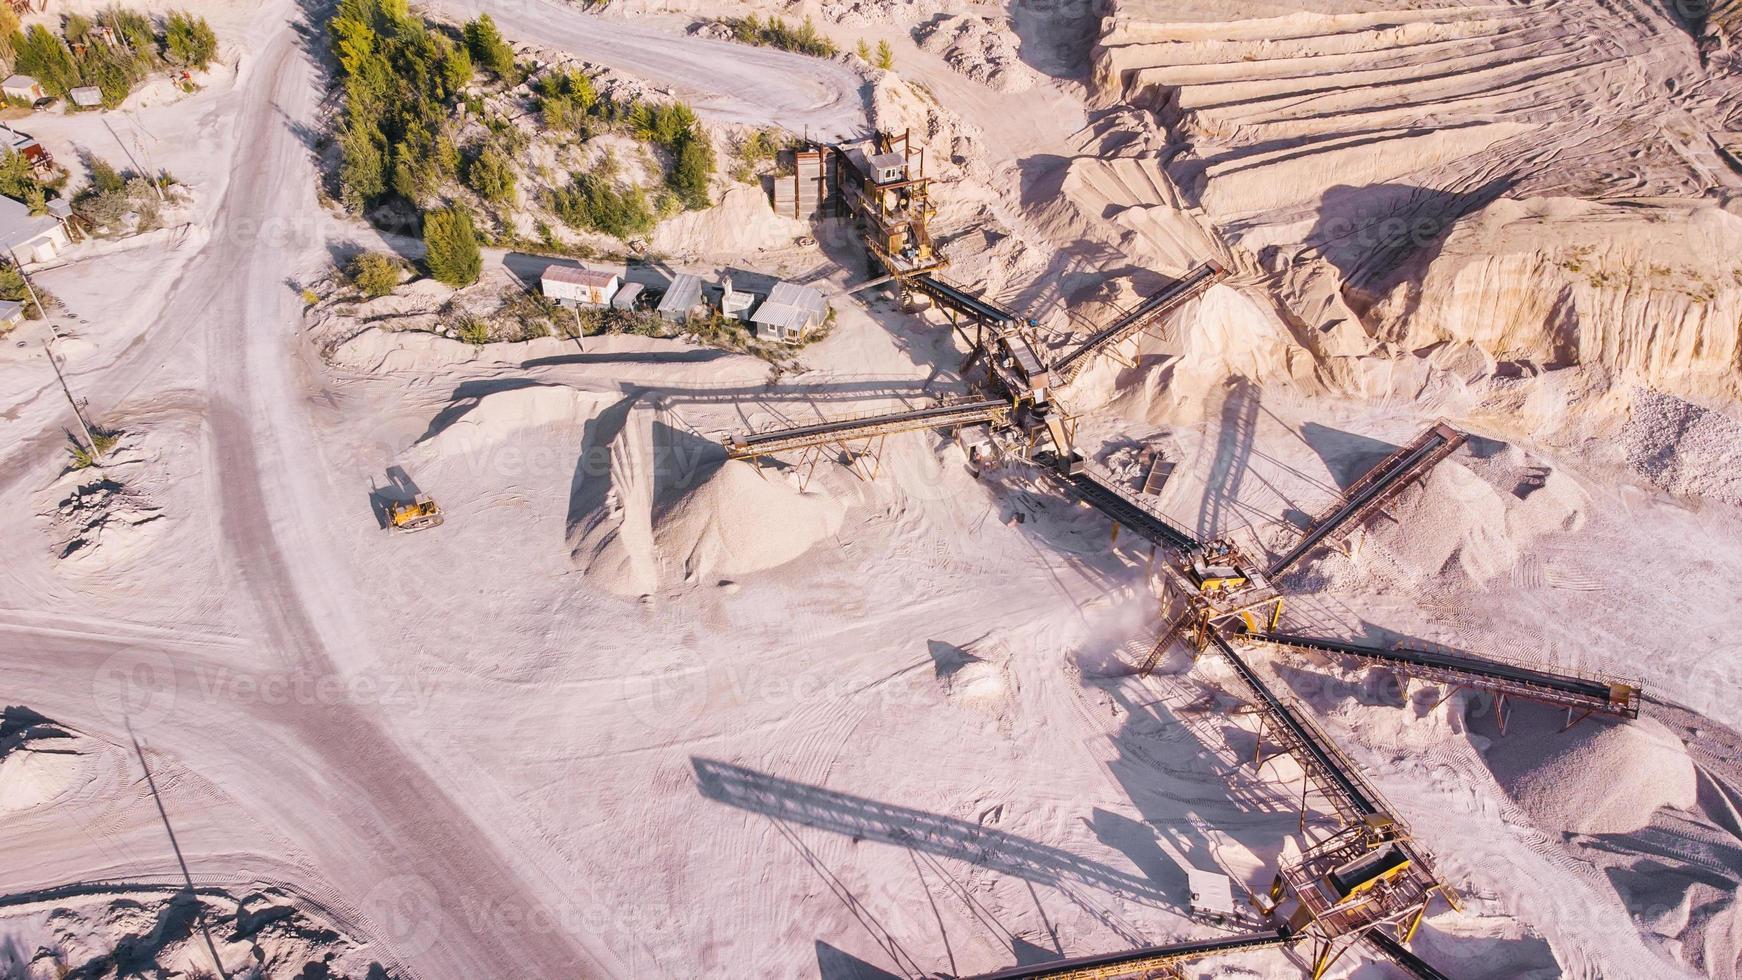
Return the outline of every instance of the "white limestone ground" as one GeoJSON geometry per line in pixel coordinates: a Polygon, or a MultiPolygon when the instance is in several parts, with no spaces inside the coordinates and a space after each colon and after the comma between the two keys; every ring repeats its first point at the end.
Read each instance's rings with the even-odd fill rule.
{"type": "MultiPolygon", "coordinates": [[[[1146,551],[1018,471],[973,479],[947,440],[930,432],[891,439],[876,483],[827,463],[813,474],[719,463],[709,444],[743,425],[860,412],[959,391],[960,350],[944,331],[869,292],[839,303],[836,328],[773,384],[764,361],[637,337],[472,346],[420,332],[363,331],[335,343],[298,294],[343,245],[374,240],[321,210],[301,126],[315,126],[322,90],[291,23],[301,7],[205,4],[235,69],[199,94],[109,119],[153,134],[152,151],[194,194],[190,227],[140,247],[79,251],[40,278],[69,303],[60,350],[73,386],[128,447],[107,473],[157,509],[130,544],[63,558],[67,409],[29,324],[0,351],[0,703],[28,707],[68,734],[0,755],[0,937],[96,953],[156,921],[187,922],[169,898],[55,891],[92,882],[175,889],[186,873],[212,900],[296,910],[270,942],[220,936],[226,968],[332,954],[335,973],[428,977],[965,975],[1016,962],[1214,933],[1184,916],[1185,865],[1221,869],[1261,889],[1297,827],[1287,760],[1256,773],[1223,669],[1177,656],[1148,681],[1121,673],[1158,625],[1146,551]],[[416,536],[382,532],[376,504],[391,465],[445,506],[448,523],[416,536]],[[130,731],[149,759],[163,811],[142,781],[130,731]]],[[[1417,947],[1454,976],[1737,976],[1737,754],[1742,656],[1722,584],[1742,580],[1742,535],[1733,482],[1737,379],[1734,176],[1712,142],[1736,87],[1722,54],[1645,3],[1439,9],[1337,3],[1040,5],[818,4],[812,12],[842,45],[890,40],[895,74],[682,36],[687,15],[655,2],[601,19],[559,2],[469,0],[437,12],[493,11],[505,31],[668,86],[716,122],[842,133],[872,122],[924,139],[954,276],[1039,317],[1058,340],[1211,256],[1236,272],[1118,360],[1103,358],[1064,392],[1095,462],[1127,466],[1137,444],[1160,445],[1182,465],[1157,504],[1185,526],[1273,547],[1375,456],[1442,416],[1478,436],[1341,551],[1321,551],[1289,579],[1291,624],[1431,642],[1643,677],[1656,700],[1637,727],[1591,722],[1560,736],[1556,714],[1520,706],[1502,737],[1477,697],[1408,690],[1338,664],[1267,659],[1374,777],[1463,896],[1463,914],[1436,909],[1417,947]],[[912,33],[940,12],[1011,25],[1031,88],[1002,92],[912,33]]],[[[738,193],[655,234],[659,249],[847,286],[862,278],[849,244],[787,245],[795,232],[738,193]]],[[[97,116],[30,122],[58,155],[108,138],[97,116]]],[[[1277,953],[1199,965],[1210,976],[1297,977],[1299,965],[1277,953]]],[[[158,962],[198,970],[206,946],[177,931],[158,962]]],[[[1351,954],[1336,976],[1381,971],[1351,954]]]]}

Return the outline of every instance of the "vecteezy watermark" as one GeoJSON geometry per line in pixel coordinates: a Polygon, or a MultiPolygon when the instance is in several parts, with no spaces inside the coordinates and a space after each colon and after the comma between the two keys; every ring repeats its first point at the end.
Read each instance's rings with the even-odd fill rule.
{"type": "Polygon", "coordinates": [[[168,653],[150,648],[132,647],[121,650],[105,659],[93,674],[91,692],[94,704],[100,716],[117,727],[133,726],[148,727],[171,717],[181,692],[174,664],[168,653]]]}
{"type": "Polygon", "coordinates": [[[628,713],[651,732],[668,732],[699,720],[709,706],[711,680],[706,662],[695,650],[679,647],[669,651],[663,663],[650,663],[623,677],[619,700],[628,713]]]}
{"type": "Polygon", "coordinates": [[[92,675],[91,696],[100,715],[117,727],[147,728],[171,719],[177,711],[194,710],[194,706],[222,703],[246,706],[288,706],[331,707],[351,705],[389,706],[420,712],[429,708],[435,693],[435,682],[418,675],[337,674],[303,670],[273,671],[245,670],[223,665],[177,665],[170,654],[158,650],[134,646],[106,658],[92,675]]]}
{"type": "Polygon", "coordinates": [[[363,900],[361,908],[374,920],[378,933],[372,938],[380,939],[401,958],[413,958],[429,950],[441,933],[441,902],[437,891],[424,877],[414,874],[404,874],[387,878],[376,885],[363,900]]]}
{"type": "Polygon", "coordinates": [[[272,706],[322,706],[367,705],[401,707],[419,711],[427,709],[435,693],[435,683],[418,676],[378,676],[370,674],[343,675],[302,671],[276,672],[246,672],[223,667],[197,669],[193,673],[194,691],[203,701],[272,706]]]}

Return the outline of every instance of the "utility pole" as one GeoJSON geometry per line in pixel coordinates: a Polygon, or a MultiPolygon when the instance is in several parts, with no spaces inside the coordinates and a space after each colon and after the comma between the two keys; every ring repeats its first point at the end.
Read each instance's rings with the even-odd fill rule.
{"type": "Polygon", "coordinates": [[[28,275],[10,245],[7,245],[7,253],[25,286],[27,293],[37,308],[40,314],[47,322],[55,339],[63,339],[57,327],[49,316],[47,310],[36,293],[28,275]]]}
{"type": "Polygon", "coordinates": [[[44,345],[45,351],[66,397],[73,410],[90,449],[93,463],[100,462],[101,451],[89,425],[60,368],[51,346],[45,340],[44,345]]]}

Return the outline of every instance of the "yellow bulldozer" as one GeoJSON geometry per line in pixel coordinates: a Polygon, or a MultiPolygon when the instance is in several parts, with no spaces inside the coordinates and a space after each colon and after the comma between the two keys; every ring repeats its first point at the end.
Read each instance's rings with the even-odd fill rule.
{"type": "Polygon", "coordinates": [[[388,515],[390,527],[405,531],[416,531],[434,527],[443,524],[444,518],[441,509],[428,495],[419,493],[410,502],[400,501],[388,503],[388,515]]]}

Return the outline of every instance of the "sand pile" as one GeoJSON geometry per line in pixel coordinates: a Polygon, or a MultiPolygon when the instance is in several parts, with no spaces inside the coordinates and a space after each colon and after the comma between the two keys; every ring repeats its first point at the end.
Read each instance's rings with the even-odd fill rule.
{"type": "Polygon", "coordinates": [[[1621,432],[1622,444],[1629,467],[1671,493],[1708,498],[1730,504],[1742,504],[1742,421],[1649,388],[1634,388],[1627,421],[1621,432]]]}
{"type": "Polygon", "coordinates": [[[1514,712],[1506,736],[1500,736],[1487,751],[1486,758],[1502,788],[1546,831],[1585,834],[1626,834],[1648,826],[1661,806],[1687,810],[1695,805],[1697,792],[1695,768],[1681,741],[1662,724],[1646,716],[1627,724],[1587,721],[1564,733],[1555,732],[1564,716],[1549,709],[1528,708],[1514,712]]]}
{"type": "Polygon", "coordinates": [[[792,481],[773,473],[759,474],[751,464],[732,460],[718,467],[694,488],[663,505],[655,520],[655,538],[662,555],[668,558],[685,581],[705,581],[754,573],[788,563],[840,530],[846,509],[843,505],[814,488],[800,491],[792,481]]]}
{"type": "Polygon", "coordinates": [[[1022,62],[1008,27],[995,26],[984,18],[958,14],[939,16],[915,29],[914,36],[922,49],[940,54],[953,69],[998,91],[1010,93],[1026,91],[1035,84],[1037,73],[1022,62]]]}
{"type": "MultiPolygon", "coordinates": [[[[1513,451],[1499,458],[1475,460],[1462,453],[1436,467],[1419,485],[1405,490],[1386,510],[1386,516],[1368,524],[1358,536],[1356,568],[1419,583],[1453,572],[1478,585],[1509,574],[1540,538],[1576,530],[1586,520],[1588,496],[1568,474],[1523,459],[1523,454],[1513,451]]],[[[1321,550],[1318,561],[1335,553],[1321,550]]]]}
{"type": "Polygon", "coordinates": [[[627,402],[607,408],[590,427],[571,500],[569,536],[573,560],[591,581],[616,594],[631,597],[646,596],[679,582],[708,584],[771,569],[791,561],[840,529],[846,507],[814,488],[801,493],[793,477],[738,461],[724,461],[717,445],[699,438],[647,403],[627,402]]]}
{"type": "Polygon", "coordinates": [[[329,980],[377,980],[390,975],[332,921],[278,889],[265,889],[237,897],[216,889],[203,889],[197,897],[190,891],[143,887],[123,894],[79,895],[14,905],[0,912],[0,932],[13,940],[0,948],[0,970],[8,977],[166,976],[201,977],[213,975],[212,954],[207,944],[208,934],[227,975],[234,977],[320,977],[329,980]]]}
{"type": "Polygon", "coordinates": [[[51,720],[25,707],[13,705],[0,710],[0,813],[16,813],[50,802],[75,782],[83,761],[84,748],[81,739],[51,720]]]}
{"type": "Polygon", "coordinates": [[[611,401],[610,397],[554,385],[531,385],[463,399],[452,406],[432,424],[429,432],[419,439],[414,451],[419,459],[449,458],[483,450],[509,439],[521,430],[554,425],[579,424],[590,418],[611,401]]]}
{"type": "Polygon", "coordinates": [[[658,469],[652,442],[652,413],[648,406],[627,400],[608,408],[590,428],[571,495],[569,534],[572,558],[590,580],[616,594],[631,597],[650,595],[658,590],[660,560],[655,548],[652,519],[658,469]]]}
{"type": "Polygon", "coordinates": [[[735,261],[754,251],[791,245],[797,238],[812,234],[811,224],[774,213],[762,188],[734,184],[724,192],[715,206],[701,211],[688,211],[660,223],[652,234],[649,247],[657,253],[727,257],[735,261]]]}
{"type": "Polygon", "coordinates": [[[103,562],[112,564],[136,555],[147,548],[164,515],[139,492],[108,476],[85,477],[72,487],[70,493],[59,501],[55,511],[46,516],[55,528],[59,558],[83,561],[100,557],[103,562]]]}

